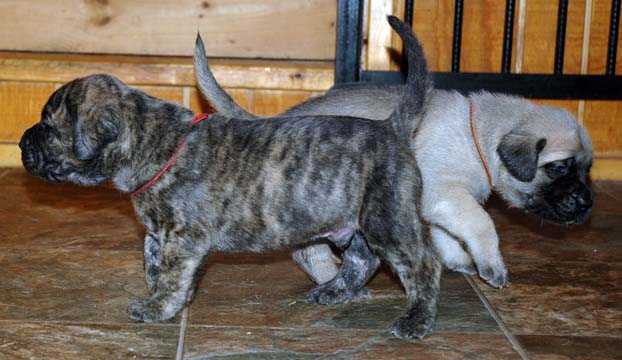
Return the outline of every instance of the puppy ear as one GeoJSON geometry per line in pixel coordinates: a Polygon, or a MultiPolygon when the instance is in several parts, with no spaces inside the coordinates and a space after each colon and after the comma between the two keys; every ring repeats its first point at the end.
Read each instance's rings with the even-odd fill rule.
{"type": "Polygon", "coordinates": [[[73,149],[77,159],[82,161],[94,159],[104,148],[108,144],[116,140],[118,136],[118,117],[112,109],[107,109],[103,110],[93,109],[83,116],[79,116],[74,125],[74,130],[73,149]]]}
{"type": "Polygon", "coordinates": [[[514,177],[523,182],[528,182],[534,179],[536,174],[539,154],[544,148],[546,144],[546,139],[537,137],[532,134],[522,133],[513,131],[504,135],[497,149],[497,153],[508,170],[514,177]]]}

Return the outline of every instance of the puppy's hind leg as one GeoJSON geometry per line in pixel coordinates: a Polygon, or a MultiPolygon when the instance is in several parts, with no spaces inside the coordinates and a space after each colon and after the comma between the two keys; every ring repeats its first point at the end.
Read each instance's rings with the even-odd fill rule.
{"type": "Polygon", "coordinates": [[[400,279],[407,295],[407,307],[406,312],[392,323],[389,330],[395,337],[411,339],[424,337],[431,331],[436,318],[442,265],[435,253],[429,240],[424,238],[425,232],[421,223],[415,220],[412,212],[405,213],[393,219],[387,219],[386,214],[391,214],[391,211],[380,211],[376,213],[370,212],[367,216],[368,220],[364,222],[363,230],[370,246],[374,252],[380,254],[391,266],[400,279]]]}
{"type": "Polygon", "coordinates": [[[153,286],[154,291],[149,299],[142,301],[136,300],[130,301],[128,311],[130,318],[140,321],[149,322],[166,320],[174,317],[181,308],[192,300],[196,283],[196,276],[206,257],[207,251],[202,252],[198,249],[191,247],[185,248],[183,239],[177,238],[175,240],[162,241],[161,258],[158,275],[153,286]]]}
{"type": "Polygon", "coordinates": [[[355,232],[349,242],[348,246],[343,253],[343,262],[338,274],[331,280],[314,288],[308,295],[308,300],[310,301],[328,305],[342,303],[369,297],[369,292],[364,286],[375,272],[380,264],[379,258],[371,252],[363,236],[360,232],[355,232]]]}

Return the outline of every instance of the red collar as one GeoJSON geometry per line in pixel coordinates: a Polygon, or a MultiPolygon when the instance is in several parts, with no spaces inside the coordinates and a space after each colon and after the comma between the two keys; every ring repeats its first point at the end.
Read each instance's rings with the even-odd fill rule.
{"type": "MultiPolygon", "coordinates": [[[[178,157],[186,142],[186,138],[185,136],[182,142],[162,170],[157,174],[148,182],[138,189],[131,193],[131,196],[135,196],[143,192],[156,182],[172,165],[176,159],[178,157]]],[[[209,114],[200,114],[196,115],[192,122],[193,126],[198,124],[209,116],[209,114]]]]}

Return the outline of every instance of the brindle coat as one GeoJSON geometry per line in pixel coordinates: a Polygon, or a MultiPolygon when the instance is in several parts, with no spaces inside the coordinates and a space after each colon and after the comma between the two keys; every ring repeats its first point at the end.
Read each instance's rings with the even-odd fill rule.
{"type": "Polygon", "coordinates": [[[287,246],[303,246],[325,238],[344,251],[344,264],[335,278],[313,290],[309,298],[321,303],[340,303],[352,297],[352,292],[361,289],[378,267],[380,255],[392,266],[405,288],[408,301],[406,312],[392,324],[391,333],[400,338],[424,337],[431,329],[436,315],[441,264],[434,253],[419,213],[421,178],[413,155],[408,146],[414,118],[420,117],[431,85],[421,47],[408,26],[393,17],[389,21],[405,42],[410,72],[402,101],[386,122],[344,117],[278,117],[255,122],[214,115],[197,125],[192,125],[193,115],[189,110],[169,102],[156,99],[126,86],[112,76],[96,75],[72,81],[55,92],[43,110],[42,121],[26,132],[21,142],[23,162],[30,173],[54,182],[69,181],[89,186],[110,179],[119,189],[130,192],[139,188],[155,176],[186,138],[185,146],[176,160],[157,182],[133,198],[136,213],[146,229],[144,253],[147,284],[151,294],[148,300],[130,302],[129,317],[141,321],[159,321],[171,318],[193,298],[197,272],[210,251],[267,251],[287,246]]]}

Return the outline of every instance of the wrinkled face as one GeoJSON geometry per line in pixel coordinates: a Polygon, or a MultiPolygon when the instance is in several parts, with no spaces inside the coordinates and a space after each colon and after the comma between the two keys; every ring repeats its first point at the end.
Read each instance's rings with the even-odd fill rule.
{"type": "Polygon", "coordinates": [[[541,181],[535,192],[527,195],[525,210],[546,220],[564,224],[580,224],[585,222],[591,214],[592,202],[592,194],[587,179],[590,164],[578,164],[576,158],[572,157],[562,160],[554,161],[543,165],[539,171],[544,173],[544,176],[548,177],[549,181],[541,181]]]}
{"type": "Polygon", "coordinates": [[[75,80],[58,89],[50,98],[42,111],[41,120],[23,134],[19,144],[22,151],[22,162],[29,174],[40,177],[54,183],[69,181],[82,185],[95,185],[110,177],[110,169],[103,156],[105,147],[116,139],[118,131],[118,120],[115,112],[109,105],[114,102],[115,92],[110,90],[118,87],[120,81],[105,75],[95,75],[75,80]]]}
{"type": "Polygon", "coordinates": [[[503,183],[506,184],[504,198],[514,206],[520,207],[529,213],[550,222],[562,224],[582,224],[590,217],[592,205],[592,195],[588,180],[588,176],[592,161],[592,152],[591,143],[584,130],[578,125],[565,132],[560,128],[554,135],[517,129],[504,136],[497,150],[503,164],[503,183]]]}

